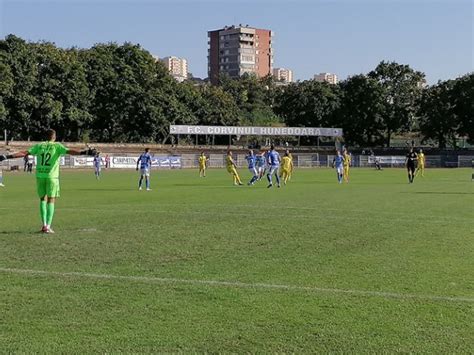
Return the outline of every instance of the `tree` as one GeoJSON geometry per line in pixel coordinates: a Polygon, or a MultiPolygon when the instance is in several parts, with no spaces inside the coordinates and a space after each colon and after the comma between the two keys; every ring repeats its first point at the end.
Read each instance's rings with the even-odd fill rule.
{"type": "Polygon", "coordinates": [[[38,104],[33,113],[32,127],[34,131],[33,137],[41,138],[43,131],[49,127],[54,127],[60,139],[67,140],[79,140],[81,133],[80,129],[87,126],[91,120],[88,110],[90,98],[83,63],[79,61],[77,50],[65,50],[58,48],[53,43],[42,42],[33,45],[38,70],[37,85],[34,92],[38,104]]]}
{"type": "MultiPolygon", "coordinates": [[[[313,80],[309,80],[299,83],[294,83],[280,89],[276,96],[274,110],[283,120],[287,126],[324,127],[331,127],[335,121],[335,117],[336,111],[339,106],[339,86],[327,83],[323,83],[313,80]]],[[[315,138],[311,137],[309,138],[304,138],[307,143],[315,143],[315,138]]]]}
{"type": "Polygon", "coordinates": [[[267,76],[259,79],[256,75],[246,73],[242,76],[238,78],[231,78],[225,75],[220,75],[219,84],[222,89],[233,97],[241,113],[243,123],[249,125],[270,124],[279,122],[280,120],[274,112],[272,108],[275,97],[276,87],[272,76],[267,76]]]}
{"type": "Polygon", "coordinates": [[[460,135],[467,136],[468,140],[471,144],[474,144],[474,73],[470,73],[459,78],[454,81],[453,90],[452,89],[453,95],[453,110],[457,117],[459,124],[458,134],[460,135]]]}
{"type": "Polygon", "coordinates": [[[166,73],[170,81],[161,83],[158,88],[154,96],[156,100],[155,105],[161,109],[163,113],[162,119],[159,125],[159,134],[155,139],[161,140],[163,144],[167,142],[170,137],[169,126],[175,124],[195,124],[199,122],[199,118],[203,115],[203,108],[204,104],[203,99],[200,94],[192,84],[187,82],[178,83],[166,73]]]}
{"type": "Polygon", "coordinates": [[[369,145],[390,144],[391,135],[417,129],[416,123],[428,139],[436,139],[442,147],[462,134],[474,143],[474,74],[470,73],[456,80],[441,83],[429,89],[422,95],[424,74],[413,70],[407,65],[382,62],[368,75],[357,75],[335,86],[310,80],[283,86],[275,82],[272,76],[261,78],[247,74],[235,79],[220,75],[220,86],[195,86],[191,80],[180,84],[170,76],[166,67],[138,45],[127,43],[120,45],[113,43],[99,44],[89,49],[62,49],[49,42],[27,42],[13,34],[0,41],[0,129],[8,129],[13,139],[39,139],[46,128],[56,128],[60,140],[80,140],[87,136],[96,141],[113,142],[168,142],[170,124],[254,125],[285,124],[289,126],[342,126],[349,144],[369,145]],[[421,117],[418,123],[416,114],[421,117]]]}
{"type": "Polygon", "coordinates": [[[160,133],[160,128],[166,114],[165,99],[171,92],[172,79],[160,63],[156,63],[152,56],[137,45],[126,43],[121,46],[111,43],[104,45],[96,45],[90,50],[83,54],[92,102],[90,112],[94,117],[92,125],[94,139],[102,141],[154,141],[160,133]]]}
{"type": "Polygon", "coordinates": [[[280,89],[275,100],[275,112],[281,116],[286,124],[290,126],[300,126],[317,127],[328,126],[333,122],[335,111],[339,104],[338,87],[327,83],[323,83],[311,80],[300,83],[294,83],[280,89]]]}
{"type": "Polygon", "coordinates": [[[382,88],[383,92],[384,109],[383,116],[383,123],[386,139],[386,144],[389,148],[391,138],[394,133],[405,132],[410,130],[413,126],[417,109],[416,104],[420,98],[425,75],[421,72],[412,69],[407,65],[403,65],[393,62],[390,63],[382,61],[375,69],[368,74],[369,77],[378,81],[382,88]]]}
{"type": "Polygon", "coordinates": [[[85,129],[86,130],[89,128],[92,121],[92,116],[89,112],[91,100],[91,96],[88,85],[86,76],[86,72],[84,64],[80,59],[80,55],[78,49],[71,49],[66,51],[62,51],[63,68],[61,84],[61,89],[57,96],[58,100],[62,102],[62,111],[60,120],[56,128],[63,139],[71,141],[81,140],[85,129]]]}
{"type": "MultiPolygon", "coordinates": [[[[30,139],[32,133],[31,126],[35,124],[35,120],[32,116],[34,111],[38,106],[38,102],[34,94],[34,92],[38,84],[37,80],[38,68],[35,56],[34,48],[21,39],[13,35],[8,35],[4,40],[0,40],[0,51],[2,54],[2,64],[8,66],[9,69],[4,69],[4,73],[10,72],[13,79],[13,85],[10,85],[10,94],[2,97],[2,101],[5,109],[8,113],[4,122],[9,131],[11,138],[30,139]]],[[[4,75],[10,76],[9,73],[4,75]]]]}
{"type": "Polygon", "coordinates": [[[9,66],[5,62],[4,58],[5,54],[0,52],[0,129],[3,131],[7,126],[6,121],[8,112],[5,103],[6,99],[11,95],[14,83],[14,79],[9,66]]]}
{"type": "Polygon", "coordinates": [[[213,86],[202,87],[202,95],[205,101],[203,124],[230,126],[240,124],[240,116],[239,109],[232,95],[224,91],[222,88],[213,86]]]}
{"type": "Polygon", "coordinates": [[[429,88],[425,89],[420,100],[419,110],[420,120],[420,130],[426,139],[433,139],[437,141],[440,148],[446,148],[447,142],[452,142],[454,147],[456,143],[456,133],[458,126],[458,121],[453,109],[453,91],[454,81],[446,81],[440,82],[436,85],[429,88]]]}
{"type": "MultiPolygon", "coordinates": [[[[205,101],[204,111],[203,124],[213,125],[232,126],[240,125],[241,119],[240,111],[235,101],[233,96],[226,92],[221,87],[213,86],[205,86],[201,88],[202,92],[202,96],[205,101]]],[[[217,137],[217,142],[224,144],[227,142],[225,137],[217,137]]]]}
{"type": "Polygon", "coordinates": [[[373,146],[382,143],[383,139],[383,125],[382,118],[384,106],[383,101],[383,93],[381,85],[375,79],[362,75],[356,75],[340,83],[341,93],[341,103],[336,116],[335,125],[343,128],[344,133],[344,137],[347,143],[362,146],[373,146]]]}

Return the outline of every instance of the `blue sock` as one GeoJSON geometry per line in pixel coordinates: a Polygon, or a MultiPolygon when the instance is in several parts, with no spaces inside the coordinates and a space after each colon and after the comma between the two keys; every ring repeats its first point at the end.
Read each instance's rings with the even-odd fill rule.
{"type": "Polygon", "coordinates": [[[276,174],[275,173],[276,180],[278,185],[280,185],[280,179],[278,174],[278,170],[276,174]]]}
{"type": "Polygon", "coordinates": [[[267,178],[269,182],[269,184],[272,184],[272,176],[269,174],[267,174],[267,178]]]}
{"type": "Polygon", "coordinates": [[[250,179],[250,184],[253,184],[258,178],[258,176],[253,176],[251,180],[250,179]]]}
{"type": "Polygon", "coordinates": [[[143,177],[140,177],[139,184],[139,189],[142,185],[143,177]]]}
{"type": "Polygon", "coordinates": [[[150,179],[148,179],[150,178],[146,179],[146,188],[149,189],[150,187],[150,179]]]}

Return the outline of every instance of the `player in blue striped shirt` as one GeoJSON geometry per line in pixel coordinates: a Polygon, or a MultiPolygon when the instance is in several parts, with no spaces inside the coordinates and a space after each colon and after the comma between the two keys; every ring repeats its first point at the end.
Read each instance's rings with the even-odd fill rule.
{"type": "Polygon", "coordinates": [[[149,148],[146,148],[144,153],[141,154],[137,161],[137,165],[136,170],[138,171],[140,165],[140,171],[139,190],[142,190],[142,186],[143,178],[145,178],[146,184],[146,190],[149,191],[151,190],[150,185],[150,174],[152,162],[152,158],[150,154],[149,153],[149,148]]]}
{"type": "Polygon", "coordinates": [[[96,179],[98,180],[100,179],[101,165],[101,159],[100,154],[101,153],[97,152],[93,159],[93,164],[94,166],[96,179]]]}
{"type": "Polygon", "coordinates": [[[274,174],[277,181],[277,186],[280,187],[279,168],[280,163],[281,159],[279,154],[275,149],[274,145],[271,145],[271,148],[267,156],[267,162],[269,166],[269,170],[267,174],[267,178],[269,182],[268,188],[273,187],[272,176],[274,174]]]}
{"type": "Polygon", "coordinates": [[[343,167],[344,157],[342,156],[340,151],[338,150],[336,155],[333,160],[333,168],[336,168],[337,175],[338,181],[340,184],[342,183],[344,170],[343,167]]]}
{"type": "Polygon", "coordinates": [[[259,176],[257,171],[256,164],[256,157],[253,152],[254,151],[250,150],[248,155],[244,158],[247,160],[248,164],[248,168],[249,170],[253,175],[252,179],[249,181],[248,185],[253,185],[257,180],[259,176]]]}
{"type": "Polygon", "coordinates": [[[258,174],[258,180],[261,180],[265,173],[266,163],[265,152],[262,151],[261,153],[256,156],[256,166],[258,174]]]}

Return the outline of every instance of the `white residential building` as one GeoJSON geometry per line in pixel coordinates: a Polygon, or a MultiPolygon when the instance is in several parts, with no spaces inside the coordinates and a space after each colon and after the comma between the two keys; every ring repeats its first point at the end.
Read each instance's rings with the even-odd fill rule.
{"type": "Polygon", "coordinates": [[[188,78],[188,64],[186,59],[172,56],[169,56],[164,58],[160,59],[165,65],[168,69],[171,75],[177,80],[181,82],[188,78]]]}
{"type": "Polygon", "coordinates": [[[315,75],[314,76],[314,80],[321,82],[327,82],[331,84],[337,84],[338,82],[338,78],[336,74],[328,73],[320,73],[315,75]]]}
{"type": "Polygon", "coordinates": [[[273,71],[273,75],[276,80],[280,82],[289,83],[293,82],[293,71],[289,69],[281,68],[274,68],[273,71]]]}

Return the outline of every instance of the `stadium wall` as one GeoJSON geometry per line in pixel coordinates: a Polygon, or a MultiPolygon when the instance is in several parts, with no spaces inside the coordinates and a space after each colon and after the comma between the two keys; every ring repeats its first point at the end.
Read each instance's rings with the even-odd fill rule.
{"type": "MultiPolygon", "coordinates": [[[[229,149],[237,153],[246,154],[249,148],[259,151],[260,147],[255,148],[244,144],[236,145],[169,145],[138,143],[90,143],[91,146],[97,149],[104,154],[110,154],[114,155],[125,154],[140,154],[145,148],[149,148],[155,154],[166,155],[194,154],[203,151],[207,154],[218,153],[224,153],[229,149]]],[[[329,142],[329,145],[311,146],[301,146],[285,145],[277,146],[277,150],[282,151],[286,149],[290,149],[292,153],[323,154],[330,154],[334,152],[334,142],[329,142]]],[[[352,153],[356,155],[368,155],[372,152],[376,155],[380,156],[391,155],[405,155],[407,150],[407,146],[403,147],[379,148],[365,148],[349,147],[352,153]]],[[[425,153],[429,155],[452,156],[465,155],[470,156],[474,155],[474,149],[442,149],[431,147],[422,147],[425,153]]],[[[0,141],[0,153],[17,151],[26,149],[39,142],[27,141],[11,141],[6,145],[0,141]]],[[[81,142],[63,142],[66,146],[76,149],[84,149],[85,143],[81,142]]]]}
{"type": "MultiPolygon", "coordinates": [[[[177,169],[198,168],[199,153],[193,153],[191,154],[155,154],[153,157],[153,168],[158,169],[177,169]]],[[[352,154],[352,167],[375,167],[375,158],[377,157],[383,167],[388,168],[399,168],[404,166],[405,159],[405,155],[376,155],[370,156],[352,154]]],[[[474,159],[474,155],[459,155],[447,157],[443,155],[426,155],[426,168],[446,168],[471,167],[474,159]]],[[[334,155],[330,154],[310,153],[292,153],[293,157],[294,166],[298,168],[328,168],[332,167],[334,155]]],[[[115,153],[109,155],[109,168],[114,169],[135,169],[138,156],[138,154],[126,153],[115,153]]],[[[62,168],[80,169],[93,167],[93,157],[73,156],[66,155],[61,161],[62,168]]],[[[212,153],[207,155],[209,159],[209,168],[221,168],[225,167],[226,154],[222,153],[212,153]]],[[[23,170],[24,162],[22,158],[1,162],[0,168],[6,170],[23,170]]],[[[247,168],[247,163],[245,157],[246,153],[236,153],[233,156],[237,166],[240,168],[247,168]]],[[[106,167],[106,156],[102,154],[102,166],[106,167]]]]}

